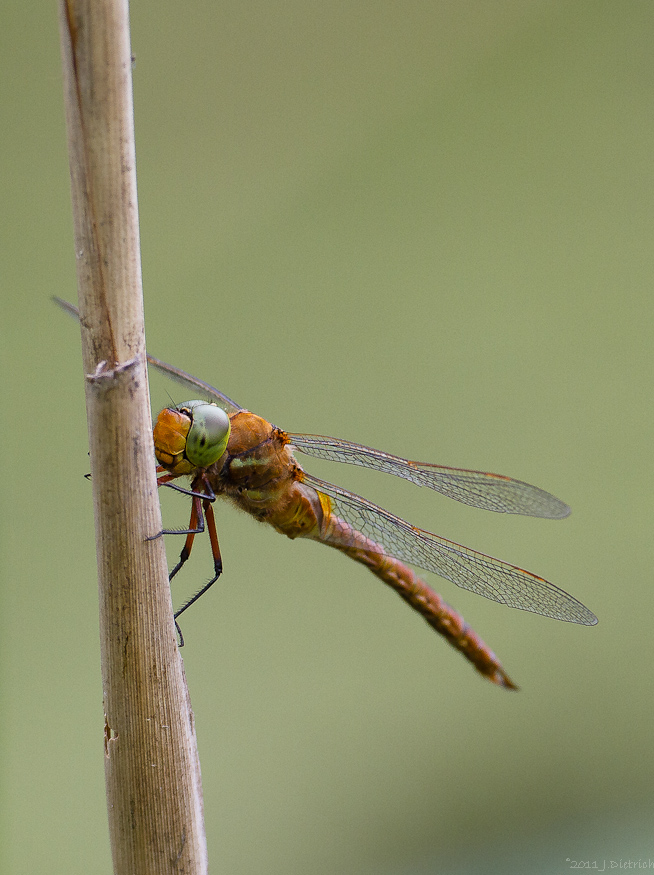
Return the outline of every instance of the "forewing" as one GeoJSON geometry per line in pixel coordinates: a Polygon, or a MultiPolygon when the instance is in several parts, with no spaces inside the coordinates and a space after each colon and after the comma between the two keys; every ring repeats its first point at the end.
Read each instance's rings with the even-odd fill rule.
{"type": "Polygon", "coordinates": [[[569,506],[548,492],[521,481],[501,475],[478,471],[453,468],[412,461],[357,444],[326,436],[289,433],[290,442],[297,450],[314,457],[366,467],[398,476],[420,486],[426,486],[456,500],[478,508],[492,511],[555,519],[564,518],[571,512],[569,506]]]}
{"type": "MultiPolygon", "coordinates": [[[[147,359],[148,363],[165,375],[181,384],[194,393],[200,392],[203,398],[212,400],[228,413],[238,412],[242,408],[229,398],[214,387],[176,367],[162,361],[147,353],[147,359]]],[[[79,320],[79,309],[74,305],[54,295],[52,300],[73,317],[79,320]]]]}
{"type": "Polygon", "coordinates": [[[200,393],[203,399],[211,400],[228,413],[235,413],[242,409],[239,405],[214,387],[204,381],[189,374],[148,354],[147,359],[149,364],[159,371],[182,385],[187,389],[195,394],[200,393]]]}
{"type": "Polygon", "coordinates": [[[403,561],[413,564],[447,579],[458,586],[505,605],[561,620],[586,625],[598,623],[595,615],[576,599],[547,581],[525,570],[477,552],[415,527],[363,498],[305,473],[303,478],[306,483],[330,498],[332,514],[343,519],[356,530],[381,546],[385,553],[403,561]]]}

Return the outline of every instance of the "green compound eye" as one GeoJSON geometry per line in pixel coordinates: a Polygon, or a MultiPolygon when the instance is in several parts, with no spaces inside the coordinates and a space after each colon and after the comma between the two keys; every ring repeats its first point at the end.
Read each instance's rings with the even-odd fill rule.
{"type": "Polygon", "coordinates": [[[193,420],[186,441],[186,456],[193,465],[202,468],[208,467],[220,458],[226,449],[231,428],[229,418],[226,412],[215,405],[202,401],[191,401],[180,405],[178,409],[189,414],[193,420]]]}

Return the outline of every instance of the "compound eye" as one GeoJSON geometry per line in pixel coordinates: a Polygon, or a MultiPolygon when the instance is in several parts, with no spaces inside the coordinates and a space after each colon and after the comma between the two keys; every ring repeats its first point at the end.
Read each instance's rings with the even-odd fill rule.
{"type": "Polygon", "coordinates": [[[231,427],[229,418],[226,412],[215,405],[200,401],[194,401],[183,405],[184,410],[188,410],[192,418],[192,423],[186,441],[186,456],[193,465],[200,468],[207,468],[222,456],[227,446],[231,427]]]}

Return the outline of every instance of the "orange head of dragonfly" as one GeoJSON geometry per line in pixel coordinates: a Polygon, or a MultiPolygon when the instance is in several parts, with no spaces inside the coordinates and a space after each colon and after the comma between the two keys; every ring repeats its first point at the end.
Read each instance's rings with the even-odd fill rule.
{"type": "Polygon", "coordinates": [[[207,468],[222,456],[227,446],[230,433],[230,423],[228,415],[217,405],[195,400],[183,403],[175,408],[166,408],[159,413],[153,432],[156,459],[160,465],[176,476],[191,474],[198,468],[207,468]]]}

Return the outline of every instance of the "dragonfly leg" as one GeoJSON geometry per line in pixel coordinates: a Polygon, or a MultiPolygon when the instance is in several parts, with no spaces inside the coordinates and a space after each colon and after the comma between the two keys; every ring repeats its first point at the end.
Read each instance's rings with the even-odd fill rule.
{"type": "MultiPolygon", "coordinates": [[[[188,535],[184,550],[188,550],[189,556],[193,541],[192,536],[203,533],[205,529],[203,514],[192,511],[191,520],[187,529],[163,529],[153,536],[149,536],[144,540],[149,541],[156,540],[164,535],[178,534],[188,535]]],[[[194,495],[194,501],[198,500],[198,507],[201,503],[202,495],[198,493],[188,493],[194,495]]],[[[188,559],[188,554],[184,560],[188,559]]]]}
{"type": "MultiPolygon", "coordinates": [[[[203,515],[200,511],[200,500],[204,503],[205,509],[208,503],[212,503],[216,500],[216,496],[204,474],[199,475],[194,479],[190,491],[168,481],[176,476],[167,474],[158,478],[158,486],[167,486],[196,500],[194,508],[196,513],[195,522],[192,509],[191,521],[188,528],[184,530],[176,529],[164,529],[154,536],[146,538],[146,540],[155,540],[163,535],[172,534],[181,534],[192,535],[204,533],[204,520],[203,515]],[[198,485],[202,486],[202,491],[198,490],[198,485]]],[[[190,555],[193,539],[187,539],[185,547],[190,555]]],[[[177,572],[188,558],[188,554],[185,559],[176,568],[173,573],[177,572]]]]}
{"type": "MultiPolygon", "coordinates": [[[[209,500],[205,500],[203,508],[211,544],[214,563],[214,576],[191,598],[175,613],[175,620],[202,596],[206,593],[217,580],[222,572],[222,562],[217,534],[213,509],[209,500]]],[[[180,561],[179,567],[184,563],[180,561]]],[[[179,627],[176,622],[178,632],[179,627]]],[[[176,566],[175,573],[178,568],[176,566]]]]}
{"type": "MultiPolygon", "coordinates": [[[[195,493],[193,500],[190,522],[186,541],[180,555],[180,559],[171,571],[169,575],[169,582],[172,580],[188,559],[190,555],[195,535],[204,531],[204,516],[202,512],[202,506],[199,494],[195,493]]],[[[180,648],[184,646],[184,637],[180,627],[177,621],[180,611],[174,615],[174,619],[176,631],[178,638],[178,645],[180,648]]],[[[213,522],[213,513],[209,499],[205,503],[205,508],[211,509],[211,516],[213,522]]],[[[189,605],[187,603],[182,610],[183,610],[189,605]]]]}
{"type": "Polygon", "coordinates": [[[159,537],[164,534],[186,534],[186,540],[178,561],[169,574],[169,581],[173,580],[190,556],[196,534],[204,533],[205,521],[208,529],[214,562],[214,576],[190,599],[174,614],[176,630],[180,647],[184,646],[184,639],[177,618],[202,596],[216,582],[222,571],[222,562],[212,504],[217,497],[203,471],[194,478],[190,491],[169,482],[174,476],[163,473],[158,479],[158,486],[168,486],[192,497],[192,506],[188,530],[164,530],[149,540],[159,537]]]}
{"type": "Polygon", "coordinates": [[[185,495],[192,497],[197,497],[210,502],[215,502],[216,497],[212,489],[208,495],[205,490],[201,492],[187,489],[176,484],[167,481],[165,482],[159,482],[159,484],[175,490],[185,495]]]}
{"type": "Polygon", "coordinates": [[[203,533],[205,529],[205,517],[207,521],[214,560],[214,566],[217,570],[216,557],[219,565],[214,581],[218,577],[222,568],[212,505],[216,497],[204,475],[200,474],[194,480],[190,491],[180,489],[193,497],[191,515],[188,529],[182,532],[174,530],[165,530],[160,534],[178,534],[182,533],[188,536],[181,552],[179,561],[169,574],[170,582],[189,558],[192,548],[195,535],[203,533]],[[200,492],[198,487],[203,487],[206,491],[200,492]]]}
{"type": "Polygon", "coordinates": [[[205,528],[204,517],[202,510],[202,503],[200,498],[197,494],[193,499],[189,528],[182,532],[171,530],[164,530],[161,534],[187,534],[185,543],[180,554],[180,558],[178,562],[171,571],[169,575],[170,582],[180,570],[190,556],[195,536],[197,534],[203,533],[205,528]]]}

